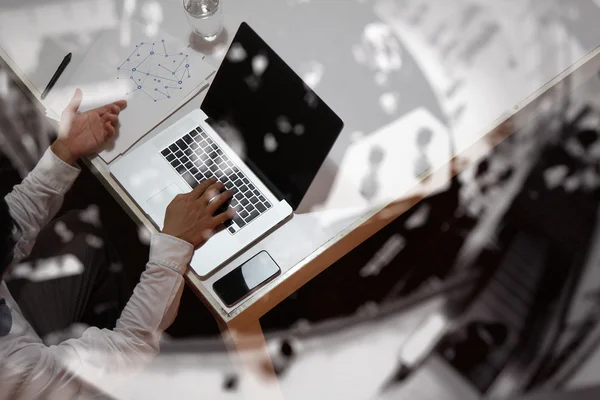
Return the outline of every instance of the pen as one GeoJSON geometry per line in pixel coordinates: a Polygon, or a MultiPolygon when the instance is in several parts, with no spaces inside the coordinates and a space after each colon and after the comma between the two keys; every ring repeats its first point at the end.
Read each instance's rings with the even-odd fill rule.
{"type": "Polygon", "coordinates": [[[50,91],[54,86],[70,62],[72,57],[72,53],[70,53],[66,55],[53,76],[41,96],[42,100],[46,98],[46,97],[50,91]]]}

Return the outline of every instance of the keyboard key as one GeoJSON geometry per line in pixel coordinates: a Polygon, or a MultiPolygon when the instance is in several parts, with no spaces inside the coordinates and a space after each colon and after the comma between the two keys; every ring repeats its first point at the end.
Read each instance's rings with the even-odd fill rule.
{"type": "Polygon", "coordinates": [[[183,139],[187,144],[191,144],[193,141],[192,137],[190,136],[192,135],[186,135],[183,139]]]}
{"type": "Polygon", "coordinates": [[[231,219],[226,221],[223,224],[227,227],[231,227],[233,225],[233,221],[231,219]]]}
{"type": "Polygon", "coordinates": [[[250,214],[246,211],[244,210],[239,213],[239,214],[242,218],[246,219],[249,215],[250,214]]]}
{"type": "Polygon", "coordinates": [[[206,162],[209,158],[208,154],[204,153],[201,153],[199,156],[199,157],[202,161],[206,162]]]}
{"type": "Polygon", "coordinates": [[[174,167],[172,168],[176,168],[181,165],[180,161],[178,160],[173,160],[175,161],[171,162],[171,165],[174,167]]]}
{"type": "Polygon", "coordinates": [[[202,130],[198,128],[195,129],[198,130],[199,130],[201,137],[204,139],[208,138],[208,135],[202,130]]]}
{"type": "Polygon", "coordinates": [[[182,175],[187,172],[186,168],[182,165],[181,165],[176,168],[176,169],[179,174],[182,175]]]}
{"type": "Polygon", "coordinates": [[[260,196],[260,192],[259,191],[255,189],[253,192],[256,197],[260,196]]]}
{"type": "Polygon", "coordinates": [[[195,138],[195,137],[199,136],[199,132],[198,129],[200,128],[194,128],[196,129],[190,132],[191,137],[195,138]]]}
{"type": "Polygon", "coordinates": [[[189,161],[188,157],[186,156],[182,156],[180,159],[181,163],[184,164],[188,163],[189,161]]]}
{"type": "Polygon", "coordinates": [[[190,155],[194,154],[193,150],[189,148],[187,148],[184,152],[185,155],[189,157],[190,155]]]}
{"type": "Polygon", "coordinates": [[[184,153],[181,151],[179,150],[175,152],[175,156],[179,158],[184,156],[184,153]]]}
{"type": "Polygon", "coordinates": [[[194,168],[194,166],[192,162],[188,161],[188,162],[184,164],[185,166],[188,170],[192,168],[194,168]]]}
{"type": "Polygon", "coordinates": [[[199,149],[199,145],[196,143],[192,143],[190,147],[195,151],[199,149]]]}
{"type": "Polygon", "coordinates": [[[189,169],[189,172],[194,175],[198,174],[199,170],[197,168],[193,167],[189,169]]]}
{"type": "Polygon", "coordinates": [[[255,210],[256,211],[252,211],[248,217],[247,220],[248,223],[255,219],[258,215],[259,217],[259,212],[255,210]]]}
{"type": "Polygon", "coordinates": [[[258,197],[261,202],[265,202],[267,200],[261,195],[258,196],[258,197]]]}
{"type": "Polygon", "coordinates": [[[234,194],[234,198],[238,200],[240,203],[244,198],[243,194],[237,191],[235,191],[234,194]]]}
{"type": "Polygon", "coordinates": [[[231,202],[231,206],[234,207],[239,203],[237,199],[233,198],[232,198],[231,202]]]}
{"type": "Polygon", "coordinates": [[[245,184],[249,184],[250,183],[248,179],[245,177],[242,179],[245,184]]]}
{"type": "Polygon", "coordinates": [[[255,205],[258,204],[260,204],[257,197],[256,196],[252,196],[250,199],[250,202],[255,205]]]}
{"type": "Polygon", "coordinates": [[[181,139],[176,142],[176,143],[180,149],[185,149],[187,147],[184,141],[182,140],[184,139],[181,139]]]}
{"type": "Polygon", "coordinates": [[[231,168],[228,167],[224,169],[224,173],[228,176],[230,176],[233,172],[231,168]]]}
{"type": "Polygon", "coordinates": [[[175,155],[171,153],[166,156],[167,161],[171,162],[172,161],[176,159],[175,155]]]}
{"type": "Polygon", "coordinates": [[[195,179],[199,182],[203,182],[205,179],[204,175],[202,173],[198,173],[195,175],[195,179]]]}
{"type": "Polygon", "coordinates": [[[234,166],[233,169],[234,173],[236,173],[236,174],[240,172],[238,168],[234,166]]]}
{"type": "Polygon", "coordinates": [[[271,206],[271,204],[267,201],[265,201],[265,206],[268,208],[272,207],[271,206]]]}
{"type": "Polygon", "coordinates": [[[205,164],[209,167],[213,165],[214,163],[211,159],[207,159],[205,162],[205,164]]]}
{"type": "Polygon", "coordinates": [[[234,187],[234,186],[231,182],[228,182],[224,183],[226,189],[229,190],[233,189],[234,187]]]}
{"type": "Polygon", "coordinates": [[[214,175],[212,171],[208,170],[204,175],[205,175],[206,179],[210,179],[214,177],[214,175]]]}
{"type": "Polygon", "coordinates": [[[223,155],[223,153],[221,149],[220,148],[216,150],[217,152],[217,154],[222,155],[223,155]]]}
{"type": "Polygon", "coordinates": [[[256,207],[259,212],[262,213],[266,211],[266,207],[261,203],[257,203],[259,204],[256,204],[256,207]]]}
{"type": "Polygon", "coordinates": [[[239,179],[235,179],[233,183],[238,187],[240,187],[242,185],[242,181],[239,179]]]}
{"type": "Polygon", "coordinates": [[[212,164],[209,168],[214,174],[216,171],[220,171],[219,170],[217,166],[213,164],[213,166],[212,164]]]}
{"type": "Polygon", "coordinates": [[[244,208],[241,204],[237,204],[235,207],[231,207],[235,209],[238,214],[242,212],[243,210],[244,212],[244,208]]]}
{"type": "Polygon", "coordinates": [[[255,186],[251,183],[249,183],[248,186],[250,189],[251,190],[253,191],[256,190],[255,186]]]}
{"type": "Polygon", "coordinates": [[[205,140],[201,140],[203,141],[199,142],[200,147],[202,147],[203,149],[207,149],[205,148],[209,145],[207,141],[205,140]]]}
{"type": "Polygon", "coordinates": [[[221,181],[224,176],[222,171],[221,170],[217,170],[216,172],[215,170],[215,174],[220,181],[221,181]]]}
{"type": "Polygon", "coordinates": [[[213,151],[209,153],[209,157],[214,160],[219,156],[216,154],[217,153],[213,151]]]}
{"type": "Polygon", "coordinates": [[[226,201],[215,211],[214,216],[224,213],[230,208],[230,205],[231,199],[229,199],[226,201]]]}
{"type": "Polygon", "coordinates": [[[202,174],[206,174],[208,171],[208,167],[205,165],[203,164],[199,166],[199,170],[202,174]]]}
{"type": "Polygon", "coordinates": [[[199,158],[196,154],[192,152],[192,154],[188,156],[191,161],[194,162],[197,160],[199,160],[199,158]]]}
{"type": "Polygon", "coordinates": [[[249,200],[247,198],[243,197],[242,197],[240,201],[240,202],[243,206],[247,206],[249,202],[249,200]]]}
{"type": "Polygon", "coordinates": [[[233,217],[233,221],[241,228],[245,226],[246,224],[242,218],[238,215],[236,215],[233,217]]]}
{"type": "Polygon", "coordinates": [[[169,146],[169,149],[172,150],[170,151],[174,153],[178,151],[178,148],[176,144],[171,144],[173,145],[169,146]]]}
{"type": "Polygon", "coordinates": [[[210,153],[215,155],[214,160],[215,158],[215,163],[220,164],[224,163],[223,162],[223,160],[216,152],[217,151],[210,153]]]}
{"type": "Polygon", "coordinates": [[[245,193],[248,189],[249,188],[245,185],[243,185],[239,187],[239,190],[243,193],[245,193]]]}
{"type": "Polygon", "coordinates": [[[199,183],[190,173],[186,173],[183,177],[193,190],[195,188],[199,185],[199,183]]]}
{"type": "Polygon", "coordinates": [[[232,227],[231,227],[228,229],[230,233],[235,234],[235,229],[232,227]]]}
{"type": "Polygon", "coordinates": [[[168,148],[166,149],[164,149],[161,153],[164,157],[168,156],[171,152],[168,148]]]}

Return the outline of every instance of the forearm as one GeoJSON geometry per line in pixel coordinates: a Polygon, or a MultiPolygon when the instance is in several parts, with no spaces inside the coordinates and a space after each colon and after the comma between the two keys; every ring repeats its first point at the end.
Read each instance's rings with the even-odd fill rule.
{"type": "Polygon", "coordinates": [[[173,321],[176,315],[184,285],[183,274],[191,258],[193,251],[192,246],[178,239],[165,235],[155,235],[152,240],[150,261],[113,331],[91,328],[86,331],[81,339],[71,340],[50,348],[54,355],[78,382],[84,382],[105,390],[117,380],[127,377],[143,368],[158,353],[161,334],[173,321]]]}
{"type": "Polygon", "coordinates": [[[61,207],[65,193],[69,190],[79,173],[79,169],[58,158],[49,148],[38,164],[30,174],[5,197],[9,207],[11,215],[22,231],[22,235],[15,248],[15,262],[29,255],[39,231],[52,219],[61,207]]]}

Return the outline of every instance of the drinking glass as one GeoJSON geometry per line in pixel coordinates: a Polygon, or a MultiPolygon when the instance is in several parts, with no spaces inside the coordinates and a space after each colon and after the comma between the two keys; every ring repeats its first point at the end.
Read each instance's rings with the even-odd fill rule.
{"type": "Polygon", "coordinates": [[[222,6],[220,0],[183,0],[183,6],[186,11],[187,19],[195,34],[209,41],[214,40],[219,34],[223,28],[223,19],[222,6]]]}

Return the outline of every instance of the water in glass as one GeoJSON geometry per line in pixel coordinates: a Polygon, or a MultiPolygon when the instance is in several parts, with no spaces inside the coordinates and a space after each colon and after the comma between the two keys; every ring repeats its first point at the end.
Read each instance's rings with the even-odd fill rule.
{"type": "Polygon", "coordinates": [[[190,24],[196,34],[203,37],[208,40],[214,39],[220,32],[223,26],[223,16],[220,1],[218,0],[183,0],[183,4],[190,24]]]}

